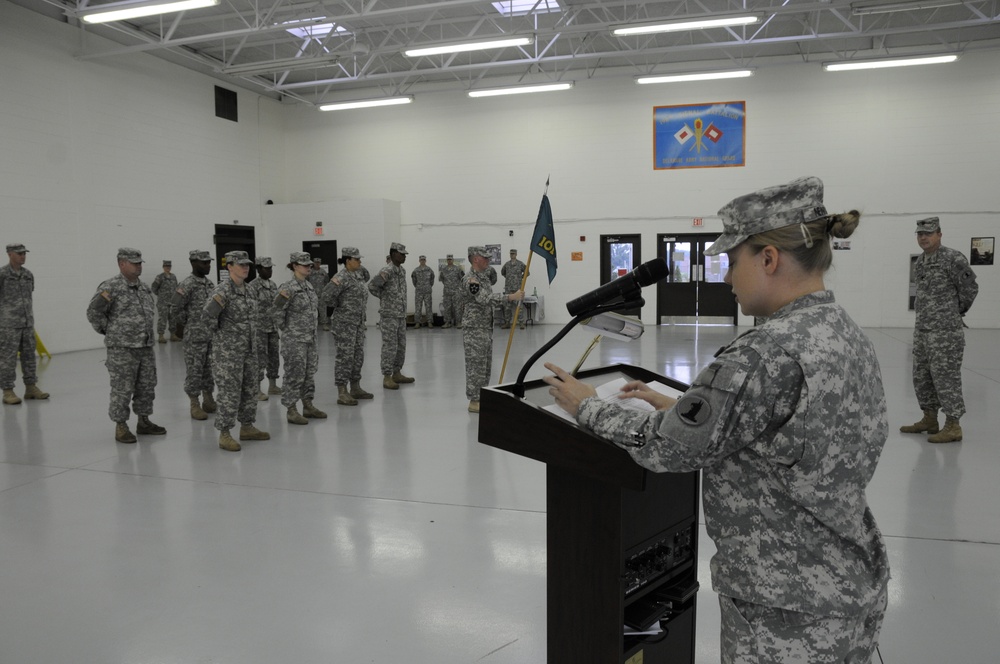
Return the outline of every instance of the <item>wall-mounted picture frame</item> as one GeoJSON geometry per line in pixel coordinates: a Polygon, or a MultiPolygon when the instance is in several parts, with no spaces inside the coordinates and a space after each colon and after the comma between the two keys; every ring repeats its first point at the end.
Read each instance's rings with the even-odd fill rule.
{"type": "Polygon", "coordinates": [[[988,265],[992,266],[994,263],[994,237],[971,237],[970,262],[971,265],[988,265]]]}

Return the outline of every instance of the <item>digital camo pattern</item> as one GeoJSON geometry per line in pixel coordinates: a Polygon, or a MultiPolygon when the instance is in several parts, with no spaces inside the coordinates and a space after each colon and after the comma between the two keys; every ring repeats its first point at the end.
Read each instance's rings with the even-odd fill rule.
{"type": "Polygon", "coordinates": [[[433,305],[432,288],[435,282],[435,275],[433,269],[426,265],[416,267],[412,272],[411,277],[415,294],[415,306],[414,321],[419,324],[433,322],[433,305]]]}
{"type": "Polygon", "coordinates": [[[318,368],[318,358],[316,344],[317,296],[311,284],[307,281],[294,278],[280,285],[273,306],[273,318],[282,336],[281,352],[284,365],[284,372],[281,402],[287,409],[301,400],[312,400],[315,392],[314,376],[318,368]]]}
{"type": "Polygon", "coordinates": [[[20,353],[23,380],[26,385],[34,385],[37,381],[37,368],[36,345],[33,326],[33,302],[34,278],[32,273],[23,267],[16,271],[8,264],[0,268],[0,388],[9,390],[15,386],[17,357],[20,353]]]}
{"type": "Polygon", "coordinates": [[[331,319],[331,330],[336,343],[335,384],[344,387],[353,381],[360,381],[364,358],[364,347],[366,335],[366,310],[369,293],[360,270],[352,272],[343,267],[325,287],[324,296],[333,308],[331,319]]]}
{"type": "Polygon", "coordinates": [[[265,279],[259,276],[248,284],[250,295],[255,301],[257,305],[257,321],[258,383],[266,377],[275,379],[279,376],[280,358],[280,342],[278,333],[273,320],[272,313],[273,303],[278,291],[277,285],[270,279],[265,279]]]}
{"type": "Polygon", "coordinates": [[[258,402],[257,397],[259,389],[257,350],[257,304],[247,284],[236,285],[232,280],[226,280],[214,289],[203,308],[209,319],[215,322],[211,347],[211,361],[213,376],[217,387],[215,428],[220,431],[228,431],[233,428],[237,420],[246,426],[255,422],[258,402]]]}
{"type": "Polygon", "coordinates": [[[99,285],[87,308],[87,317],[94,330],[103,335],[107,351],[106,365],[110,380],[109,418],[116,423],[128,421],[130,406],[137,415],[151,415],[157,381],[155,357],[152,348],[154,342],[153,331],[155,302],[150,288],[140,280],[131,283],[119,273],[99,285]]]}
{"type": "Polygon", "coordinates": [[[798,298],[772,315],[764,324],[737,338],[704,370],[673,409],[653,413],[631,412],[591,397],[582,402],[578,422],[626,449],[640,465],[658,472],[703,470],[703,499],[707,530],[719,549],[710,563],[714,588],[718,593],[761,605],[827,616],[853,615],[871,605],[888,580],[888,564],[882,539],[864,495],[887,437],[886,405],[878,362],[872,344],[827,290],[798,298]]]}
{"type": "Polygon", "coordinates": [[[445,324],[461,325],[461,302],[460,293],[463,279],[465,275],[464,270],[456,264],[442,266],[439,272],[439,279],[443,287],[443,315],[445,324]]]}
{"type": "MultiPolygon", "coordinates": [[[[513,293],[520,290],[526,268],[526,264],[516,259],[512,259],[502,266],[501,273],[505,278],[505,282],[504,293],[513,293]]],[[[504,313],[504,323],[508,325],[513,324],[513,318],[515,310],[517,310],[519,302],[516,301],[504,302],[503,315],[504,313]]],[[[517,323],[523,325],[525,321],[525,308],[522,303],[519,311],[517,323]]]]}
{"type": "Polygon", "coordinates": [[[461,295],[463,305],[463,339],[466,369],[466,397],[471,401],[479,401],[480,389],[490,382],[492,364],[492,330],[494,319],[494,303],[507,299],[503,293],[492,293],[492,287],[485,272],[478,272],[474,270],[463,280],[461,295]]]}
{"type": "Polygon", "coordinates": [[[326,314],[326,303],[322,295],[324,289],[330,278],[329,274],[325,269],[312,266],[309,273],[306,278],[308,282],[312,285],[317,298],[318,323],[325,326],[328,322],[326,314]]]}
{"type": "Polygon", "coordinates": [[[174,295],[178,286],[178,281],[176,276],[171,273],[160,272],[154,279],[151,286],[151,290],[156,299],[157,319],[156,328],[158,335],[162,335],[171,327],[169,323],[171,307],[174,295]]]}
{"type": "Polygon", "coordinates": [[[913,358],[912,377],[916,396],[921,409],[935,411],[942,410],[948,418],[959,419],[966,413],[961,378],[961,372],[965,346],[965,338],[963,329],[924,330],[915,329],[913,339],[913,358]]]}
{"type": "Polygon", "coordinates": [[[406,345],[406,322],[405,318],[407,301],[406,271],[403,267],[390,264],[382,268],[379,272],[368,284],[369,292],[380,300],[380,311],[381,317],[379,325],[382,339],[380,362],[381,373],[385,376],[394,374],[401,371],[405,359],[406,345]]]}
{"type": "Polygon", "coordinates": [[[206,301],[214,288],[214,284],[207,278],[192,273],[177,286],[171,306],[171,320],[175,326],[184,326],[183,345],[186,372],[184,387],[185,393],[191,397],[199,396],[203,391],[212,391],[214,387],[211,365],[211,341],[214,328],[214,321],[210,319],[204,309],[206,301]]]}

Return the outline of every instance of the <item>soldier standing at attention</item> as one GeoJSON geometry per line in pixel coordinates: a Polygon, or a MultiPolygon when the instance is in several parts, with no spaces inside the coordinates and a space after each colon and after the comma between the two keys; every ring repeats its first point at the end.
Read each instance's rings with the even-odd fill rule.
{"type": "Polygon", "coordinates": [[[324,331],[329,331],[329,319],[327,315],[327,306],[321,295],[322,291],[329,280],[330,275],[322,266],[321,258],[315,257],[308,277],[308,281],[313,287],[314,292],[318,298],[317,302],[318,320],[324,331]]]}
{"type": "MultiPolygon", "coordinates": [[[[162,272],[155,277],[151,286],[151,291],[156,298],[158,343],[166,343],[165,332],[170,328],[169,323],[171,302],[178,286],[178,279],[171,273],[172,263],[169,259],[162,262],[162,272]]],[[[176,341],[180,339],[173,334],[171,340],[176,341]]]]}
{"type": "Polygon", "coordinates": [[[34,277],[30,271],[23,267],[28,251],[23,244],[13,243],[5,246],[10,263],[0,268],[0,381],[3,392],[2,404],[11,405],[21,404],[22,400],[14,393],[17,359],[19,352],[26,399],[48,399],[50,395],[37,388],[36,342],[33,324],[33,303],[34,277]]]}
{"type": "Polygon", "coordinates": [[[435,275],[432,269],[426,265],[426,256],[419,256],[419,266],[412,271],[411,278],[415,292],[415,308],[414,319],[416,328],[433,326],[433,304],[432,290],[435,280],[435,275]]]}
{"type": "Polygon", "coordinates": [[[364,361],[364,349],[366,333],[365,325],[367,302],[369,294],[362,275],[361,256],[357,247],[344,247],[340,261],[344,266],[330,281],[325,288],[324,296],[333,308],[331,326],[336,345],[335,381],[338,391],[337,403],[341,405],[357,405],[357,399],[372,399],[374,395],[363,390],[360,385],[361,371],[364,361]]]}
{"type": "Polygon", "coordinates": [[[399,388],[399,384],[416,382],[414,378],[403,375],[401,371],[405,359],[406,345],[406,316],[407,296],[406,273],[402,266],[407,254],[404,244],[393,242],[390,248],[390,263],[375,276],[368,285],[369,292],[380,300],[380,329],[382,338],[381,361],[381,371],[383,375],[383,388],[395,390],[399,388]]]}
{"type": "Polygon", "coordinates": [[[136,432],[141,435],[164,435],[166,429],[151,422],[157,377],[155,357],[152,348],[154,344],[153,327],[155,305],[153,295],[149,287],[139,279],[142,272],[142,259],[140,250],[129,248],[120,248],[117,255],[119,274],[101,283],[87,308],[87,317],[94,330],[103,335],[107,354],[106,364],[110,377],[111,390],[109,412],[110,419],[116,424],[115,440],[120,443],[136,443],[137,439],[128,426],[130,401],[132,409],[138,417],[136,432]]]}
{"type": "Polygon", "coordinates": [[[205,302],[215,286],[207,277],[211,270],[211,258],[208,251],[193,250],[188,253],[193,273],[180,283],[173,297],[171,318],[175,325],[175,335],[183,338],[184,355],[186,370],[184,389],[190,400],[190,414],[194,420],[207,420],[208,414],[216,412],[216,404],[212,394],[214,386],[210,362],[211,340],[214,327],[204,310],[205,302]],[[199,394],[204,398],[199,405],[199,394]]]}
{"type": "MultiPolygon", "coordinates": [[[[504,264],[501,270],[501,275],[505,277],[505,282],[504,293],[511,293],[521,289],[521,285],[526,269],[526,264],[517,259],[517,250],[513,249],[510,252],[510,260],[504,264]]],[[[506,329],[514,324],[513,316],[516,305],[514,302],[508,302],[504,309],[504,321],[503,328],[506,329]]],[[[525,329],[525,310],[521,306],[518,316],[518,324],[521,329],[525,329]]]]}
{"type": "Polygon", "coordinates": [[[218,389],[218,410],[214,427],[220,432],[219,447],[227,451],[240,451],[241,445],[229,434],[237,419],[241,424],[238,440],[270,440],[269,434],[255,427],[259,381],[257,367],[257,304],[245,282],[251,262],[246,251],[231,251],[224,254],[229,278],[215,288],[203,308],[213,328],[211,357],[213,376],[218,389]]]}
{"type": "Polygon", "coordinates": [[[492,294],[492,285],[489,281],[487,273],[489,266],[490,254],[484,246],[471,246],[468,250],[468,257],[471,267],[470,275],[464,279],[462,292],[464,303],[463,316],[463,339],[466,369],[466,396],[469,400],[468,412],[478,413],[480,404],[480,389],[489,383],[492,366],[492,341],[494,318],[494,304],[498,302],[508,302],[522,299],[525,294],[520,290],[506,294],[500,293],[492,294]]]}
{"type": "Polygon", "coordinates": [[[964,437],[959,421],[965,410],[961,380],[961,372],[965,343],[962,318],[971,307],[978,293],[977,278],[962,252],[941,245],[942,234],[938,216],[917,221],[917,241],[924,253],[917,258],[914,268],[916,283],[915,313],[916,317],[913,341],[913,385],[923,417],[919,422],[899,428],[902,433],[929,433],[928,442],[935,443],[959,442],[964,437]],[[946,420],[944,428],[939,430],[937,411],[944,410],[946,420]]]}
{"type": "Polygon", "coordinates": [[[444,328],[450,328],[456,325],[461,328],[461,291],[462,281],[465,275],[464,270],[459,266],[454,264],[453,254],[448,254],[446,258],[447,263],[439,270],[439,279],[443,287],[444,328]]]}
{"type": "Polygon", "coordinates": [[[317,334],[317,296],[309,280],[311,260],[307,252],[292,252],[287,266],[293,273],[293,278],[279,286],[273,305],[272,314],[275,324],[282,335],[281,352],[284,363],[284,376],[281,402],[287,409],[286,420],[290,423],[300,425],[309,424],[307,418],[327,418],[326,413],[314,407],[313,402],[315,391],[314,376],[318,369],[317,334]],[[301,415],[297,409],[299,399],[304,404],[301,415]]]}
{"type": "Polygon", "coordinates": [[[271,312],[274,300],[277,294],[277,286],[271,279],[273,271],[273,263],[271,257],[261,256],[256,258],[257,276],[248,286],[252,296],[257,304],[258,364],[258,386],[265,376],[269,379],[269,386],[266,393],[258,388],[257,400],[266,401],[269,394],[281,395],[281,390],[277,385],[280,364],[279,345],[279,334],[274,324],[271,312]]]}
{"type": "Polygon", "coordinates": [[[824,286],[824,275],[832,262],[831,237],[850,237],[859,222],[859,213],[829,214],[823,203],[823,184],[818,178],[808,177],[736,198],[719,211],[725,231],[705,254],[728,253],[730,267],[725,277],[745,315],[763,317],[765,322],[736,338],[699,374],[678,402],[634,380],[622,390],[655,406],[652,412],[629,410],[596,397],[595,390],[549,362],[545,366],[556,374],[544,377],[557,404],[575,416],[578,424],[628,451],[638,464],[654,472],[702,472],[705,525],[718,549],[711,562],[712,584],[720,599],[722,660],[734,664],[767,664],[870,662],[875,652],[886,607],[889,566],[885,546],[865,495],[888,435],[887,408],[878,361],[871,341],[824,286]]]}

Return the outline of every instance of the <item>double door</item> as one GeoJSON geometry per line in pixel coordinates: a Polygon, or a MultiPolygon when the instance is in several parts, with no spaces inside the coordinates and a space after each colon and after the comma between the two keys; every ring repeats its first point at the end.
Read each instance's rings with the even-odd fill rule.
{"type": "Polygon", "coordinates": [[[658,239],[658,256],[667,262],[670,276],[659,284],[657,291],[657,319],[660,324],[737,324],[737,303],[730,286],[723,281],[729,268],[728,257],[725,253],[715,256],[707,256],[704,252],[717,240],[718,234],[659,234],[658,239]]]}

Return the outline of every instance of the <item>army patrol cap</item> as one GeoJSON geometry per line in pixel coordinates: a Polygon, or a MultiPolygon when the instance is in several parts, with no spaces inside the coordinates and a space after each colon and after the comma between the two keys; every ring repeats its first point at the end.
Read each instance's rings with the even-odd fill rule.
{"type": "Polygon", "coordinates": [[[470,246],[468,249],[468,256],[479,256],[487,258],[491,258],[492,254],[487,250],[485,246],[478,245],[474,246],[470,246]]]}
{"type": "Polygon", "coordinates": [[[266,256],[258,256],[255,261],[256,265],[260,267],[273,267],[273,263],[271,258],[266,256]]]}
{"type": "Polygon", "coordinates": [[[213,260],[209,252],[204,250],[190,250],[189,253],[189,261],[211,261],[213,260]]]}
{"type": "Polygon", "coordinates": [[[418,259],[419,260],[425,261],[426,260],[426,256],[424,255],[420,255],[418,259]]]}
{"type": "Polygon", "coordinates": [[[517,253],[518,253],[516,249],[511,249],[509,253],[511,254],[509,255],[517,255],[517,253]]]}
{"type": "Polygon", "coordinates": [[[165,260],[162,262],[162,266],[165,267],[172,267],[172,261],[170,260],[165,260]]]}
{"type": "Polygon", "coordinates": [[[404,255],[408,255],[405,245],[397,242],[392,242],[390,246],[390,251],[396,251],[404,255]]]}
{"type": "Polygon", "coordinates": [[[786,184],[769,187],[737,198],[725,205],[718,213],[724,223],[724,232],[712,246],[704,251],[705,255],[717,255],[731,250],[754,235],[796,224],[808,223],[828,216],[823,200],[823,183],[818,177],[803,177],[786,184]]]}
{"type": "Polygon", "coordinates": [[[454,258],[453,254],[447,254],[446,259],[449,260],[453,260],[454,258]]]}
{"type": "Polygon", "coordinates": [[[117,258],[120,260],[125,260],[134,264],[143,263],[142,255],[140,250],[133,248],[123,247],[118,249],[117,258]]]}
{"type": "Polygon", "coordinates": [[[28,251],[23,243],[14,243],[6,245],[6,253],[27,253],[28,251]]]}
{"type": "Polygon", "coordinates": [[[289,261],[291,264],[304,265],[311,266],[313,261],[308,252],[291,252],[289,261]]]}
{"type": "Polygon", "coordinates": [[[940,223],[938,217],[928,217],[930,218],[923,219],[916,222],[916,233],[932,233],[940,231],[940,223]]]}
{"type": "Polygon", "coordinates": [[[249,265],[252,263],[246,251],[237,251],[226,252],[225,257],[227,265],[233,264],[238,265],[249,265]]]}
{"type": "Polygon", "coordinates": [[[363,257],[360,253],[358,248],[354,247],[343,247],[342,250],[342,257],[347,258],[361,259],[363,257]]]}

